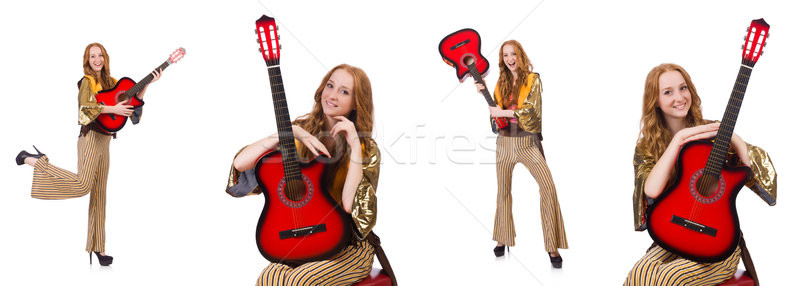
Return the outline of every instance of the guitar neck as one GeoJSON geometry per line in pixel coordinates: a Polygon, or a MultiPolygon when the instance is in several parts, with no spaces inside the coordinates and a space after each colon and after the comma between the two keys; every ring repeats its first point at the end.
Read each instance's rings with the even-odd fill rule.
{"type": "MultiPolygon", "coordinates": [[[[152,72],[145,77],[137,83],[125,93],[125,98],[127,99],[137,94],[152,81],[154,77],[153,78],[152,72]]],[[[157,70],[161,70],[162,71],[167,68],[170,64],[170,61],[165,61],[165,62],[160,65],[160,66],[155,69],[157,70]]]]}
{"type": "Polygon", "coordinates": [[[743,59],[741,65],[736,81],[725,111],[723,118],[713,145],[710,157],[705,168],[704,174],[708,174],[718,178],[721,168],[725,162],[731,139],[736,122],[749,80],[755,62],[743,59]]]}
{"type": "Polygon", "coordinates": [[[496,104],[492,98],[491,94],[489,92],[486,87],[485,81],[484,81],[482,76],[478,71],[476,66],[474,63],[470,63],[469,65],[468,63],[468,68],[471,75],[476,81],[478,83],[484,85],[484,89],[481,89],[481,92],[488,104],[488,105],[493,107],[497,105],[496,104]]]}
{"type": "Polygon", "coordinates": [[[279,144],[281,151],[285,175],[288,180],[296,179],[298,180],[302,178],[297,160],[297,153],[295,145],[295,139],[293,135],[290,116],[283,86],[281,73],[279,65],[268,66],[270,79],[270,83],[275,113],[279,139],[279,144]]]}

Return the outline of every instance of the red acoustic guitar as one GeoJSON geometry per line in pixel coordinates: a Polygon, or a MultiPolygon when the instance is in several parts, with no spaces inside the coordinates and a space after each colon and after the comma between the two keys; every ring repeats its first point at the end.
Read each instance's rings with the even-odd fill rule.
{"type": "MultiPolygon", "coordinates": [[[[468,75],[471,75],[475,81],[486,87],[483,77],[488,73],[489,67],[488,61],[480,52],[481,42],[480,35],[473,29],[466,28],[455,32],[448,35],[439,42],[439,51],[444,61],[448,64],[456,69],[457,76],[462,83],[468,75]]],[[[498,133],[500,129],[505,128],[508,124],[508,119],[501,117],[490,118],[493,133],[498,133]]],[[[497,106],[488,90],[485,88],[480,90],[489,106],[497,106]]]]}
{"type": "Polygon", "coordinates": [[[675,168],[678,177],[676,182],[664,191],[647,211],[648,232],[654,241],[662,247],[683,257],[704,263],[721,261],[732,254],[739,242],[740,236],[739,223],[735,200],[740,190],[751,174],[750,168],[745,166],[727,167],[725,161],[731,138],[752,69],[761,55],[770,26],[762,19],[752,21],[746,37],[740,70],[716,137],[713,142],[703,141],[694,141],[686,144],[680,151],[675,168]]]}
{"type": "MultiPolygon", "coordinates": [[[[127,77],[121,78],[113,88],[101,91],[95,96],[98,103],[108,106],[112,106],[122,102],[137,108],[145,103],[136,96],[145,86],[151,82],[153,78],[153,74],[149,74],[137,83],[127,77]]],[[[98,116],[95,121],[102,131],[108,134],[114,134],[123,128],[127,121],[128,117],[109,113],[103,113],[98,116]]],[[[169,56],[168,60],[155,69],[164,71],[170,64],[176,63],[185,56],[185,49],[179,48],[169,56]]]]}
{"type": "Polygon", "coordinates": [[[263,57],[267,64],[279,138],[279,149],[267,152],[258,161],[255,167],[256,177],[265,197],[265,204],[259,220],[256,232],[256,242],[261,253],[268,261],[296,266],[306,262],[327,259],[339,252],[350,242],[352,235],[352,219],[320,183],[321,178],[327,167],[318,158],[308,162],[299,162],[297,154],[280,69],[279,38],[274,18],[264,15],[256,21],[258,39],[263,57]]]}

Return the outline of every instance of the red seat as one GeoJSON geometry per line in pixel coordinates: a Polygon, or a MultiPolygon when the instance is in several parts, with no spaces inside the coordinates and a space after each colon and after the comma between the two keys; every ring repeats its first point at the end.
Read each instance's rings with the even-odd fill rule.
{"type": "MultiPolygon", "coordinates": [[[[353,285],[356,286],[391,286],[391,280],[388,275],[385,274],[382,269],[378,268],[373,268],[370,274],[366,278],[359,282],[353,285]]],[[[734,285],[740,285],[738,284],[731,284],[734,285]]]]}
{"type": "Polygon", "coordinates": [[[743,270],[739,270],[732,278],[726,281],[721,284],[718,285],[720,286],[753,286],[754,282],[750,276],[743,270]]]}

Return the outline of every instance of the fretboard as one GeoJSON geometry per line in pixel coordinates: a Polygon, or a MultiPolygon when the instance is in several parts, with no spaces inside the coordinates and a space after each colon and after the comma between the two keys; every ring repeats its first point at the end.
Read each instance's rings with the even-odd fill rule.
{"type": "Polygon", "coordinates": [[[474,63],[470,63],[469,65],[468,63],[468,68],[471,75],[476,81],[478,83],[484,85],[484,89],[481,90],[481,92],[488,104],[488,105],[493,107],[497,105],[496,104],[492,98],[491,94],[489,92],[486,87],[485,81],[484,81],[482,76],[478,71],[476,66],[474,63]]]}
{"type": "MultiPolygon", "coordinates": [[[[148,74],[148,75],[138,82],[131,88],[127,91],[125,93],[124,99],[126,100],[137,94],[146,86],[152,81],[153,77],[152,73],[148,74]]],[[[163,71],[170,65],[170,61],[166,61],[160,65],[160,66],[155,69],[163,71]]]]}
{"type": "Polygon", "coordinates": [[[270,79],[270,83],[275,113],[279,139],[279,144],[281,151],[285,175],[288,180],[298,180],[302,179],[298,162],[297,161],[297,154],[295,144],[295,139],[293,135],[290,117],[283,86],[281,73],[279,65],[273,65],[268,67],[270,79]]]}
{"type": "Polygon", "coordinates": [[[753,67],[756,63],[743,59],[736,81],[725,111],[723,118],[713,145],[711,153],[704,170],[704,175],[711,175],[715,178],[719,177],[720,171],[725,161],[733,132],[753,67]]]}

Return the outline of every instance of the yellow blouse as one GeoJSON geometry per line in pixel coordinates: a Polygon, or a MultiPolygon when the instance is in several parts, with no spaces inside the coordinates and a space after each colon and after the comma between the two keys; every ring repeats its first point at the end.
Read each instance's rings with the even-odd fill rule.
{"type": "MultiPolygon", "coordinates": [[[[351,216],[358,231],[354,233],[362,241],[370,232],[375,225],[377,217],[377,201],[376,192],[379,176],[379,172],[381,156],[377,144],[372,138],[367,138],[366,143],[362,143],[362,178],[354,195],[351,216]]],[[[349,164],[343,164],[335,171],[335,175],[331,186],[328,190],[330,194],[337,202],[341,204],[342,193],[344,183],[349,166],[349,164]]],[[[229,174],[228,182],[226,190],[230,195],[235,196],[230,189],[237,184],[242,173],[236,170],[232,164],[229,174]]],[[[262,190],[257,185],[246,195],[252,195],[261,194],[262,190]]],[[[303,144],[296,140],[295,143],[298,149],[303,144]]],[[[235,158],[244,148],[243,148],[233,157],[235,158]]]]}
{"type": "MultiPolygon", "coordinates": [[[[542,90],[542,85],[539,74],[533,72],[529,74],[525,84],[520,89],[518,94],[522,95],[527,93],[526,97],[520,96],[518,99],[518,107],[514,112],[514,116],[518,122],[518,126],[525,131],[532,133],[542,133],[542,100],[541,96],[542,90]]],[[[495,100],[499,107],[506,108],[502,106],[502,96],[508,96],[500,94],[499,89],[497,85],[494,92],[495,100]]]]}
{"type": "MultiPolygon", "coordinates": [[[[753,145],[747,144],[748,153],[751,162],[750,166],[752,174],[745,185],[749,188],[771,206],[776,204],[777,190],[777,174],[768,153],[759,147],[753,145]]],[[[634,182],[635,186],[633,196],[634,225],[636,231],[642,231],[647,228],[645,215],[648,204],[648,199],[644,192],[644,188],[645,182],[656,162],[653,156],[645,155],[643,151],[636,147],[633,161],[635,178],[634,182]]],[[[742,165],[738,156],[733,152],[729,152],[728,157],[729,165],[742,165]]],[[[670,178],[668,185],[673,182],[674,178],[670,178]]]]}

